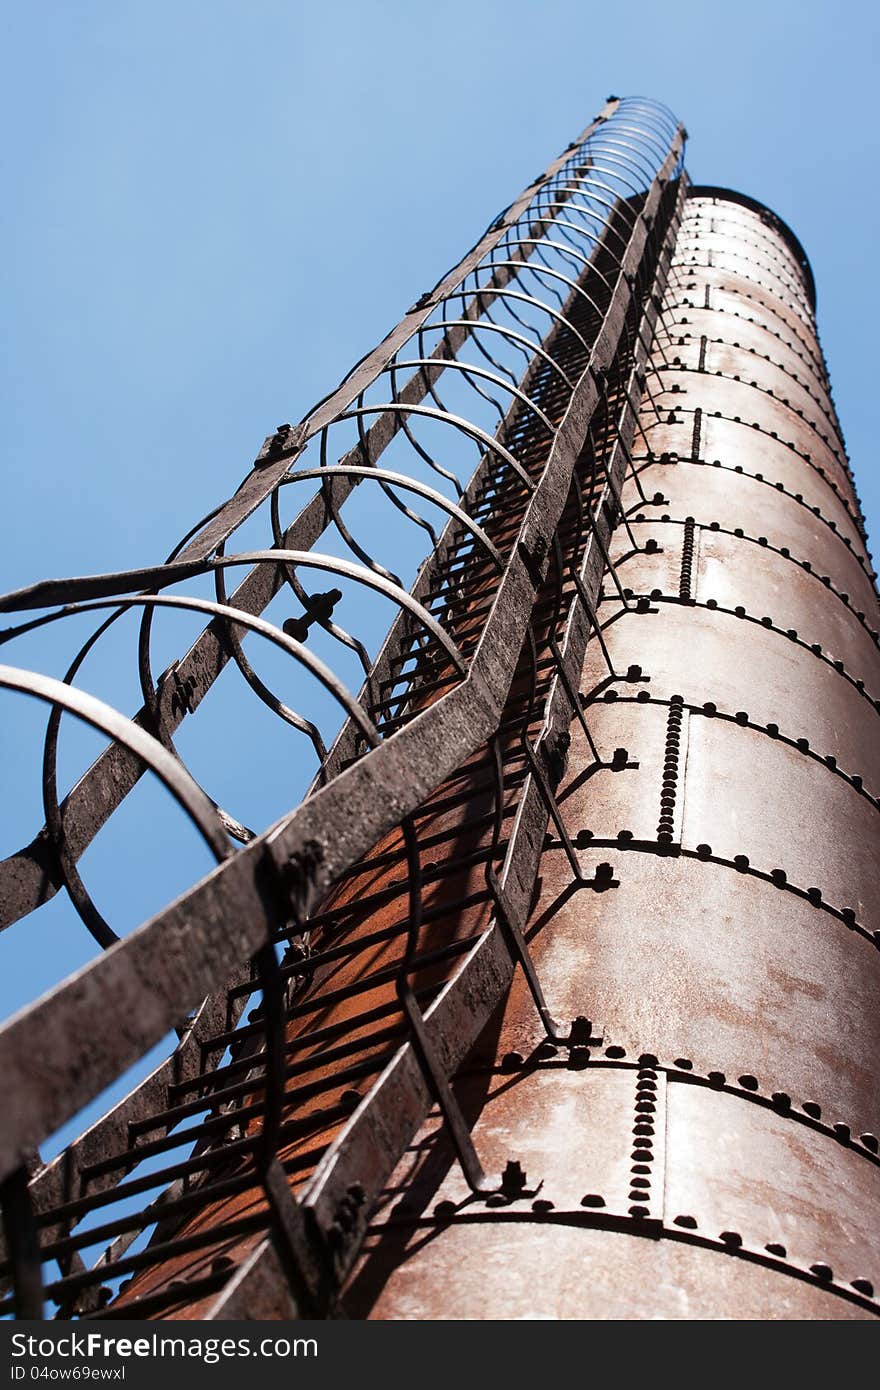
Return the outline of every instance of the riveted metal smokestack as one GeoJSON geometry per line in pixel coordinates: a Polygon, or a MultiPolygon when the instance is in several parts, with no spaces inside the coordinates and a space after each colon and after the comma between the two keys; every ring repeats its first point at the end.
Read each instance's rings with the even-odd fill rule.
{"type": "Polygon", "coordinates": [[[489,1155],[514,1152],[544,1183],[534,1200],[469,1211],[461,1182],[421,1134],[408,1163],[424,1171],[422,1200],[406,1164],[399,1169],[404,1201],[391,1207],[351,1293],[351,1310],[379,1317],[860,1317],[878,1281],[878,914],[876,889],[880,763],[876,695],[880,690],[876,598],[861,518],[815,329],[813,276],[798,241],[772,212],[738,193],[691,187],[676,244],[622,503],[630,525],[617,527],[612,553],[621,592],[606,574],[600,611],[608,658],[592,642],[581,685],[590,730],[607,764],[619,747],[629,754],[620,771],[587,776],[595,761],[576,722],[557,802],[585,869],[613,857],[616,886],[599,896],[577,892],[558,836],[545,849],[530,923],[532,956],[557,1013],[595,1019],[586,1046],[566,1050],[537,1041],[527,994],[516,981],[499,1028],[470,1065],[464,1088],[489,1155]],[[422,1208],[408,1230],[401,1208],[422,1208]]]}
{"type": "Polygon", "coordinates": [[[874,577],[815,328],[813,278],[799,242],[774,214],[741,194],[687,185],[683,127],[656,102],[611,98],[599,116],[486,230],[476,245],[298,425],[274,431],[233,496],[189,531],[164,566],[54,581],[0,597],[0,611],[52,609],[38,624],[114,607],[60,681],[3,666],[0,682],[52,705],[43,763],[46,827],[0,866],[0,925],[11,925],[61,889],[102,949],[116,940],[78,869],[78,859],[148,768],[161,777],[219,859],[217,870],[0,1030],[0,1179],[11,1291],[0,1309],[34,1317],[52,1303],[66,1316],[472,1318],[870,1317],[878,1312],[878,1009],[878,659],[874,577]],[[183,766],[172,738],[228,667],[313,757],[301,802],[254,831],[205,794],[183,766]],[[94,641],[130,606],[145,612],[136,654],[145,704],[133,724],[73,686],[94,641]],[[167,1060],[45,1166],[34,1150],[175,1027],[181,1039],[167,1060]],[[101,728],[111,743],[63,800],[54,766],[62,709],[101,728]],[[149,620],[163,603],[206,614],[209,624],[184,657],[153,679],[149,620]],[[246,632],[281,648],[294,695],[277,696],[241,648],[246,632]],[[236,552],[231,537],[264,504],[272,548],[236,552]],[[176,586],[213,573],[216,602],[176,586]],[[313,679],[325,703],[291,707],[313,679]],[[234,564],[249,570],[231,595],[222,576],[234,564]],[[280,504],[294,493],[301,507],[285,525],[280,504]],[[364,496],[388,502],[380,527],[364,496]],[[261,617],[277,596],[287,616],[261,617]]]}

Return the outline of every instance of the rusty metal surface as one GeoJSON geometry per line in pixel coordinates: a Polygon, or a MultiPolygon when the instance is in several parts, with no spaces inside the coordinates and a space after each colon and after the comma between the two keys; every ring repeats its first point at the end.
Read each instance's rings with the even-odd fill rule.
{"type": "Polygon", "coordinates": [[[542,1188],[526,1200],[482,1210],[469,1200],[439,1133],[426,1130],[398,1167],[347,1295],[349,1316],[419,1318],[442,1297],[460,1318],[646,1317],[787,1318],[871,1316],[865,1281],[856,1271],[871,1267],[875,1248],[862,1223],[876,1208],[879,1173],[832,1137],[803,1132],[775,1112],[750,1105],[732,1093],[690,1081],[687,1074],[607,1062],[575,1068],[559,1059],[517,1060],[508,1055],[502,1067],[479,1085],[477,1133],[489,1151],[505,1151],[516,1133],[526,1165],[545,1174],[542,1188]],[[768,1169],[743,1177],[742,1148],[764,1153],[768,1169]],[[574,1153],[559,1142],[565,1131],[582,1137],[574,1153]],[[377,1282],[382,1263],[396,1271],[384,1288],[377,1282]],[[835,1212],[833,1225],[816,1216],[829,1207],[835,1212]],[[753,1300],[760,1287],[768,1304],[762,1311],[753,1300]],[[832,1278],[811,1269],[827,1263],[832,1278]]]}
{"type": "Polygon", "coordinates": [[[740,195],[690,187],[682,173],[683,130],[655,103],[616,99],[304,421],[269,435],[237,494],[189,531],[164,566],[32,586],[0,601],[18,619],[5,641],[78,612],[142,610],[138,662],[144,706],[131,725],[59,682],[9,673],[8,682],[55,704],[46,742],[43,832],[0,866],[6,925],[63,888],[104,955],[0,1030],[6,1130],[0,1152],[10,1311],[36,1317],[46,1294],[62,1315],[86,1317],[865,1318],[876,1314],[879,1162],[877,853],[880,782],[878,611],[865,531],[814,325],[815,285],[800,242],[770,211],[740,195]],[[214,872],[122,942],[92,900],[77,861],[148,766],[164,777],[222,861],[214,872]],[[318,761],[303,801],[266,830],[249,828],[185,772],[173,738],[227,665],[318,761]],[[181,1040],[172,1057],[45,1167],[33,1149],[176,1024],[181,1040]],[[265,637],[335,702],[336,722],[319,726],[263,681],[243,640],[265,637]],[[114,741],[60,803],[54,766],[61,709],[96,720],[114,741]],[[204,613],[211,625],[160,678],[151,673],[152,620],[163,605],[204,613]],[[396,614],[378,650],[348,624],[353,586],[396,614]],[[364,525],[357,501],[372,487],[387,499],[410,549],[364,525]],[[273,547],[224,552],[225,541],[265,501],[273,547]],[[215,601],[168,591],[210,573],[215,601]],[[410,587],[395,576],[401,558],[421,557],[410,587]],[[321,538],[331,531],[355,558],[342,562],[321,538]],[[292,616],[260,615],[284,592],[292,616]],[[238,564],[249,572],[230,594],[223,576],[238,564]]]}
{"type": "Polygon", "coordinates": [[[615,885],[601,896],[578,891],[561,834],[550,825],[527,931],[535,966],[561,1014],[585,1013],[593,1022],[578,1047],[561,1048],[542,1039],[517,976],[501,1017],[483,1036],[458,1084],[480,1144],[517,1155],[537,1190],[481,1208],[466,1192],[437,1119],[424,1126],[388,1187],[345,1299],[348,1315],[379,1317],[859,1318],[877,1314],[880,1091],[877,1075],[880,920],[877,916],[880,661],[873,571],[812,317],[815,292],[801,247],[771,213],[747,199],[692,188],[677,242],[623,499],[630,525],[616,530],[600,610],[607,655],[591,643],[580,682],[590,733],[602,759],[628,750],[615,776],[596,770],[583,730],[572,724],[568,766],[556,792],[564,829],[584,875],[613,860],[615,885]]]}

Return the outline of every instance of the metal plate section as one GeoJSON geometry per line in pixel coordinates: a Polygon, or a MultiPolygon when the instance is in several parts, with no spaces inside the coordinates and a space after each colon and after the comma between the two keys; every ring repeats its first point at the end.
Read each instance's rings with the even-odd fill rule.
{"type": "Polygon", "coordinates": [[[698,1086],[670,1084],[668,1098],[666,1207],[670,1223],[684,1215],[694,1218],[697,1230],[738,1235],[749,1248],[772,1245],[785,1249],[785,1257],[805,1267],[820,1262],[847,1281],[880,1274],[874,1228],[880,1192],[880,1169],[830,1137],[806,1131],[778,1113],[743,1103],[738,1097],[698,1086]],[[747,1171],[748,1154],[753,1154],[753,1171],[747,1171]]]}
{"type": "MultiPolygon", "coordinates": [[[[469,1071],[458,1080],[457,1091],[466,1112],[477,1116],[472,1132],[488,1168],[501,1168],[511,1158],[523,1168],[528,1196],[519,1201],[492,1198],[490,1213],[538,1209],[538,1214],[588,1208],[623,1218],[630,1206],[633,1129],[639,1095],[636,1071],[612,1068],[572,1069],[559,1059],[528,1069],[510,1053],[498,1071],[469,1071]],[[574,1148],[560,1141],[566,1135],[577,1139],[574,1148]]],[[[448,1212],[450,1205],[462,1213],[485,1213],[485,1203],[475,1203],[445,1140],[437,1116],[433,1115],[398,1166],[375,1220],[431,1216],[448,1212]]]]}
{"type": "Polygon", "coordinates": [[[518,975],[497,1025],[483,1035],[463,1080],[488,1150],[502,1129],[509,1151],[526,1156],[527,1194],[477,1213],[451,1177],[426,1181],[443,1137],[423,1129],[410,1168],[388,1192],[345,1300],[351,1314],[378,1317],[850,1318],[877,1313],[880,1096],[880,964],[876,888],[880,839],[878,599],[864,529],[813,320],[813,282],[799,243],[766,208],[715,190],[691,196],[682,221],[641,410],[599,610],[603,641],[589,644],[580,687],[589,735],[575,722],[527,928],[531,955],[556,1017],[588,1020],[567,1047],[543,1038],[518,975]],[[623,1139],[624,1077],[645,1103],[623,1139]],[[605,876],[605,891],[585,893],[572,871],[572,849],[582,878],[605,876]],[[631,1166],[627,1209],[619,1204],[620,1163],[627,1151],[631,1166]]]}
{"type": "Polygon", "coordinates": [[[484,1224],[452,1221],[371,1236],[371,1250],[389,1255],[395,1272],[388,1283],[377,1291],[373,1278],[376,1266],[367,1266],[353,1285],[347,1307],[351,1315],[396,1319],[436,1318],[438,1305],[452,1319],[533,1320],[585,1319],[619,1320],[642,1319],[659,1306],[664,1319],[826,1320],[872,1318],[869,1310],[823,1289],[814,1281],[780,1277],[776,1267],[731,1257],[725,1252],[673,1240],[652,1240],[621,1232],[533,1222],[484,1224]]]}

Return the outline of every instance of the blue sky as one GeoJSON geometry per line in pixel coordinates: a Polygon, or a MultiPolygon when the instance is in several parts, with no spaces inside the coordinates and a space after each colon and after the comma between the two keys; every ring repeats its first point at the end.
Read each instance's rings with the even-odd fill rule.
{"type": "MultiPolygon", "coordinates": [[[[872,534],[880,532],[880,490],[874,445],[877,125],[874,104],[880,13],[875,5],[776,2],[595,4],[582,0],[448,0],[442,5],[203,0],[45,1],[7,11],[1,88],[6,134],[0,266],[6,312],[2,373],[5,465],[0,584],[3,590],[47,576],[161,561],[184,529],[235,488],[267,431],[300,417],[472,243],[490,220],[586,124],[610,92],[649,94],[668,102],[689,128],[689,171],[696,181],[732,186],[766,202],[792,226],[811,258],[818,286],[819,324],[844,428],[872,534]]],[[[89,864],[109,907],[128,928],[210,866],[191,831],[155,828],[156,793],[144,791],[118,830],[137,832],[128,859],[96,850],[89,864]]],[[[3,1006],[30,996],[93,954],[82,928],[57,903],[4,937],[3,1006]]],[[[42,712],[6,696],[0,735],[9,788],[0,852],[16,849],[43,821],[37,793],[42,712]]],[[[133,709],[111,645],[98,692],[133,709]]],[[[232,738],[223,748],[227,772],[260,780],[232,738]]],[[[71,776],[92,745],[79,738],[61,764],[71,776]]],[[[49,643],[37,643],[32,656],[54,671],[49,643]]]]}

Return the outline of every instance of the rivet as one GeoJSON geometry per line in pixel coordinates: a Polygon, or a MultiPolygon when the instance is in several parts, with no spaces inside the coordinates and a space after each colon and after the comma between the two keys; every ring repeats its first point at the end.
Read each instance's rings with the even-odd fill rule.
{"type": "Polygon", "coordinates": [[[785,1258],[787,1255],[787,1251],[784,1245],[777,1243],[769,1243],[765,1245],[765,1250],[769,1253],[780,1258],[785,1258]]]}
{"type": "Polygon", "coordinates": [[[606,1205],[604,1197],[598,1194],[588,1193],[583,1196],[580,1203],[583,1207],[594,1208],[600,1208],[606,1205]]]}
{"type": "Polygon", "coordinates": [[[751,1091],[758,1091],[758,1081],[752,1074],[746,1074],[739,1077],[739,1084],[745,1089],[751,1091]]]}
{"type": "Polygon", "coordinates": [[[697,1229],[697,1220],[691,1215],[682,1214],[677,1216],[673,1219],[673,1223],[683,1228],[690,1229],[697,1229]]]}
{"type": "Polygon", "coordinates": [[[810,1266],[810,1270],[816,1278],[824,1282],[830,1282],[833,1278],[833,1272],[830,1266],[823,1262],[818,1262],[810,1266]]]}
{"type": "Polygon", "coordinates": [[[805,1101],[801,1107],[804,1113],[817,1120],[821,1118],[821,1106],[817,1103],[810,1101],[805,1101]]]}
{"type": "Polygon", "coordinates": [[[726,1081],[726,1077],[724,1073],[719,1071],[709,1071],[707,1079],[709,1080],[710,1084],[716,1087],[720,1087],[724,1085],[726,1081]]]}
{"type": "Polygon", "coordinates": [[[626,1055],[626,1051],[622,1046],[614,1045],[605,1049],[605,1055],[611,1059],[623,1059],[626,1055]]]}
{"type": "Polygon", "coordinates": [[[877,1154],[880,1147],[880,1142],[874,1134],[870,1132],[866,1132],[859,1135],[861,1144],[871,1152],[877,1154]]]}
{"type": "Polygon", "coordinates": [[[742,1245],[742,1237],[738,1232],[732,1231],[723,1231],[720,1235],[720,1240],[727,1246],[734,1249],[739,1249],[742,1245]]]}

